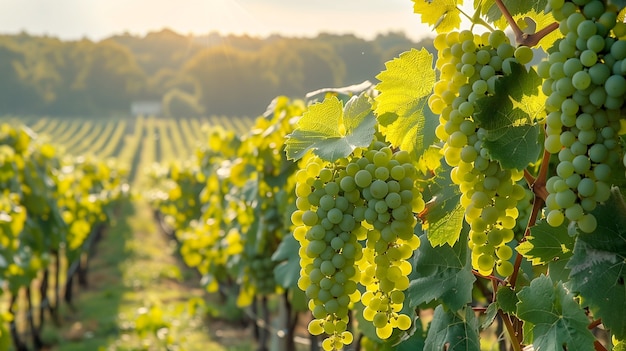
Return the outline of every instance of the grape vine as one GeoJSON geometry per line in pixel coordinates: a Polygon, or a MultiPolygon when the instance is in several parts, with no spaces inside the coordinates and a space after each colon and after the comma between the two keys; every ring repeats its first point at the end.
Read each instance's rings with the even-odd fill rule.
{"type": "Polygon", "coordinates": [[[414,12],[438,34],[433,39],[436,57],[424,49],[408,51],[387,63],[376,84],[322,90],[309,95],[309,102],[288,103],[281,97],[256,124],[255,132],[240,138],[220,134],[219,139],[235,147],[226,148],[212,137],[190,172],[179,172],[160,208],[175,224],[185,260],[205,274],[204,282],[211,289],[237,281],[242,307],[258,292],[268,296],[285,289],[304,298],[313,317],[307,326],[312,335],[326,334],[320,345],[326,350],[339,350],[356,343],[362,349],[476,350],[503,347],[517,351],[531,345],[536,350],[618,350],[626,346],[626,285],[626,221],[624,155],[626,72],[626,29],[624,3],[599,0],[475,1],[473,15],[461,9],[459,0],[414,0],[414,12]],[[274,271],[274,276],[256,274],[254,268],[274,271]],[[461,28],[463,17],[470,27],[461,28]]]}
{"type": "MultiPolygon", "coordinates": [[[[76,264],[85,250],[85,243],[91,233],[114,218],[114,210],[129,194],[128,185],[124,183],[124,171],[116,168],[114,164],[86,158],[62,158],[55,147],[41,142],[33,132],[25,127],[14,128],[6,124],[0,124],[0,188],[3,193],[0,205],[0,282],[6,285],[6,291],[13,301],[0,307],[0,349],[5,350],[11,342],[11,336],[5,326],[5,321],[13,323],[10,328],[14,329],[15,300],[21,290],[26,290],[30,296],[31,283],[42,276],[47,276],[50,263],[54,261],[58,264],[61,255],[65,255],[68,266],[76,264]]],[[[19,338],[14,335],[12,340],[17,348],[21,347],[19,338]]],[[[57,266],[57,303],[58,299],[58,281],[61,276],[57,266]]],[[[40,300],[47,299],[48,292],[44,289],[40,300]]],[[[38,331],[32,330],[37,344],[38,331]]],[[[70,280],[72,276],[64,276],[63,280],[70,280]]],[[[0,294],[6,292],[3,285],[0,294]]]]}

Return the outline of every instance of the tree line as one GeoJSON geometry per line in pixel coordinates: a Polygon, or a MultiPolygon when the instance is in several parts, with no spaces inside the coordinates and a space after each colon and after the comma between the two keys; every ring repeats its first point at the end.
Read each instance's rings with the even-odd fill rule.
{"type": "Polygon", "coordinates": [[[126,33],[95,42],[87,39],[66,41],[47,36],[35,36],[24,33],[0,36],[0,110],[2,114],[39,114],[73,116],[120,115],[129,114],[131,104],[136,101],[160,101],[165,115],[186,117],[214,114],[246,116],[256,116],[277,95],[302,96],[307,92],[322,88],[350,85],[374,79],[374,72],[380,72],[386,62],[401,52],[414,47],[426,47],[431,51],[435,51],[427,39],[417,44],[401,33],[380,34],[372,40],[365,40],[352,35],[321,34],[313,38],[290,38],[276,35],[264,38],[213,33],[202,36],[181,35],[167,28],[144,36],[137,36],[126,33]]]}

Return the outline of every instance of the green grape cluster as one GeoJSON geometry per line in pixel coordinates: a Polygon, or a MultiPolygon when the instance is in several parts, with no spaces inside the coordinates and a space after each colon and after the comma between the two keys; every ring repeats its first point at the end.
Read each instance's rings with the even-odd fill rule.
{"type": "Polygon", "coordinates": [[[362,247],[359,241],[365,238],[366,230],[355,218],[354,212],[357,207],[362,207],[362,200],[353,178],[349,178],[345,169],[331,165],[325,168],[318,159],[311,159],[305,168],[296,173],[297,210],[292,214],[292,223],[297,226],[294,230],[294,236],[300,243],[301,247],[299,252],[301,269],[298,285],[306,294],[314,318],[308,325],[309,332],[314,335],[328,334],[322,345],[325,351],[342,349],[344,345],[350,344],[353,340],[353,335],[347,329],[349,318],[349,304],[360,300],[360,292],[356,289],[360,273],[356,268],[356,261],[362,257],[362,247]]]}
{"type": "Polygon", "coordinates": [[[365,306],[364,317],[373,324],[379,337],[385,339],[390,337],[394,329],[407,330],[411,325],[411,318],[401,313],[405,297],[404,292],[409,286],[408,274],[413,270],[408,260],[420,244],[419,237],[413,233],[416,221],[414,213],[422,211],[425,205],[420,193],[415,187],[417,171],[406,151],[393,152],[384,142],[374,141],[369,149],[357,151],[355,155],[340,160],[332,164],[323,164],[319,159],[311,158],[304,169],[297,172],[296,201],[297,210],[292,214],[292,222],[297,226],[294,230],[294,236],[301,244],[300,252],[301,276],[297,285],[306,292],[314,319],[309,323],[309,331],[315,335],[324,333],[330,336],[323,341],[324,350],[337,350],[352,342],[354,336],[347,330],[348,306],[360,300],[365,306]],[[365,287],[363,297],[357,289],[358,283],[365,287]]]}
{"type": "Polygon", "coordinates": [[[518,213],[517,204],[525,195],[524,188],[516,183],[524,175],[520,171],[503,169],[497,161],[491,159],[489,152],[482,144],[487,132],[473,116],[478,99],[495,94],[495,86],[498,78],[511,73],[512,63],[525,64],[531,61],[533,54],[529,47],[513,47],[504,33],[498,30],[477,36],[468,30],[441,34],[436,37],[434,43],[439,53],[436,66],[440,73],[440,80],[434,85],[434,93],[429,100],[430,109],[440,116],[436,134],[444,143],[443,151],[446,162],[453,167],[451,174],[453,182],[459,185],[462,193],[461,202],[465,209],[465,218],[471,227],[469,245],[472,250],[472,265],[480,274],[491,275],[494,267],[501,276],[509,276],[513,271],[513,265],[508,261],[513,253],[506,244],[513,239],[518,213]]]}
{"type": "Polygon", "coordinates": [[[247,274],[256,288],[258,293],[267,295],[276,292],[276,282],[274,278],[274,270],[276,263],[271,258],[271,256],[265,256],[259,255],[249,259],[248,271],[247,274]]]}
{"type": "Polygon", "coordinates": [[[366,246],[363,251],[363,259],[358,263],[361,274],[360,282],[366,289],[361,301],[365,307],[363,313],[365,320],[372,322],[379,338],[386,339],[390,337],[394,329],[407,330],[411,325],[411,319],[406,315],[400,313],[405,297],[404,292],[409,286],[408,275],[413,268],[407,260],[420,245],[419,237],[414,234],[415,219],[414,212],[421,212],[425,205],[420,193],[414,185],[417,171],[411,163],[409,154],[403,150],[395,153],[388,147],[375,143],[373,147],[347,168],[348,174],[352,176],[356,185],[361,191],[365,200],[364,207],[358,211],[359,220],[365,220],[370,227],[367,233],[366,246]]]}
{"type": "Polygon", "coordinates": [[[626,41],[617,38],[626,34],[626,25],[617,22],[617,9],[601,0],[578,0],[574,1],[550,0],[548,4],[554,16],[559,22],[559,30],[565,37],[555,42],[547,59],[538,65],[538,74],[545,79],[542,89],[547,96],[546,107],[547,112],[545,149],[552,154],[559,154],[556,174],[548,179],[546,187],[549,194],[546,200],[546,221],[553,226],[560,226],[566,219],[578,227],[582,232],[591,233],[597,228],[597,220],[590,212],[600,203],[607,200],[610,195],[611,169],[619,163],[621,150],[619,141],[620,117],[626,95],[626,41]]]}

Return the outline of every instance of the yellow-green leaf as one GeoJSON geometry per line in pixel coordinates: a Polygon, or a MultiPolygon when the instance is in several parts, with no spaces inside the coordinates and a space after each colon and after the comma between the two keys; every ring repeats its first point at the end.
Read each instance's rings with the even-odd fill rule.
{"type": "Polygon", "coordinates": [[[449,32],[450,31],[459,28],[461,21],[460,17],[461,13],[457,6],[457,4],[462,6],[462,0],[414,0],[414,13],[421,15],[421,22],[432,26],[439,33],[449,32]]]}
{"type": "Polygon", "coordinates": [[[426,49],[418,50],[414,49],[402,54],[397,58],[386,63],[386,70],[380,73],[377,77],[381,82],[376,86],[380,93],[376,98],[376,108],[375,112],[378,117],[381,131],[392,145],[413,154],[416,161],[423,153],[435,140],[435,135],[434,131],[438,123],[438,119],[428,108],[427,100],[435,81],[435,72],[432,66],[433,57],[426,49]]]}
{"type": "Polygon", "coordinates": [[[368,96],[364,93],[358,96],[353,96],[343,107],[341,102],[336,96],[332,96],[319,103],[312,105],[303,115],[298,122],[296,129],[287,136],[286,147],[286,154],[289,159],[300,159],[310,150],[325,161],[333,162],[352,153],[357,147],[366,147],[372,142],[375,131],[376,119],[372,114],[372,110],[368,96]]]}

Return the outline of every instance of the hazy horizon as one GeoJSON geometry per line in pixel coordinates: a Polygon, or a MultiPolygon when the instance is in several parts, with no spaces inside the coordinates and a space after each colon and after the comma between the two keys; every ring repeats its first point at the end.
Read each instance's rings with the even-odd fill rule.
{"type": "Polygon", "coordinates": [[[232,34],[265,37],[276,34],[284,36],[311,37],[323,32],[334,34],[353,34],[359,37],[369,39],[388,32],[402,32],[408,37],[416,40],[432,33],[429,28],[420,23],[419,16],[412,12],[413,1],[406,0],[319,0],[314,3],[283,0],[178,0],[174,3],[170,0],[111,0],[107,1],[59,0],[53,2],[46,0],[4,0],[0,14],[0,34],[16,34],[23,32],[33,35],[45,35],[66,40],[88,39],[98,41],[111,36],[127,33],[140,36],[167,28],[180,34],[200,36],[215,32],[224,35],[232,34]]]}

